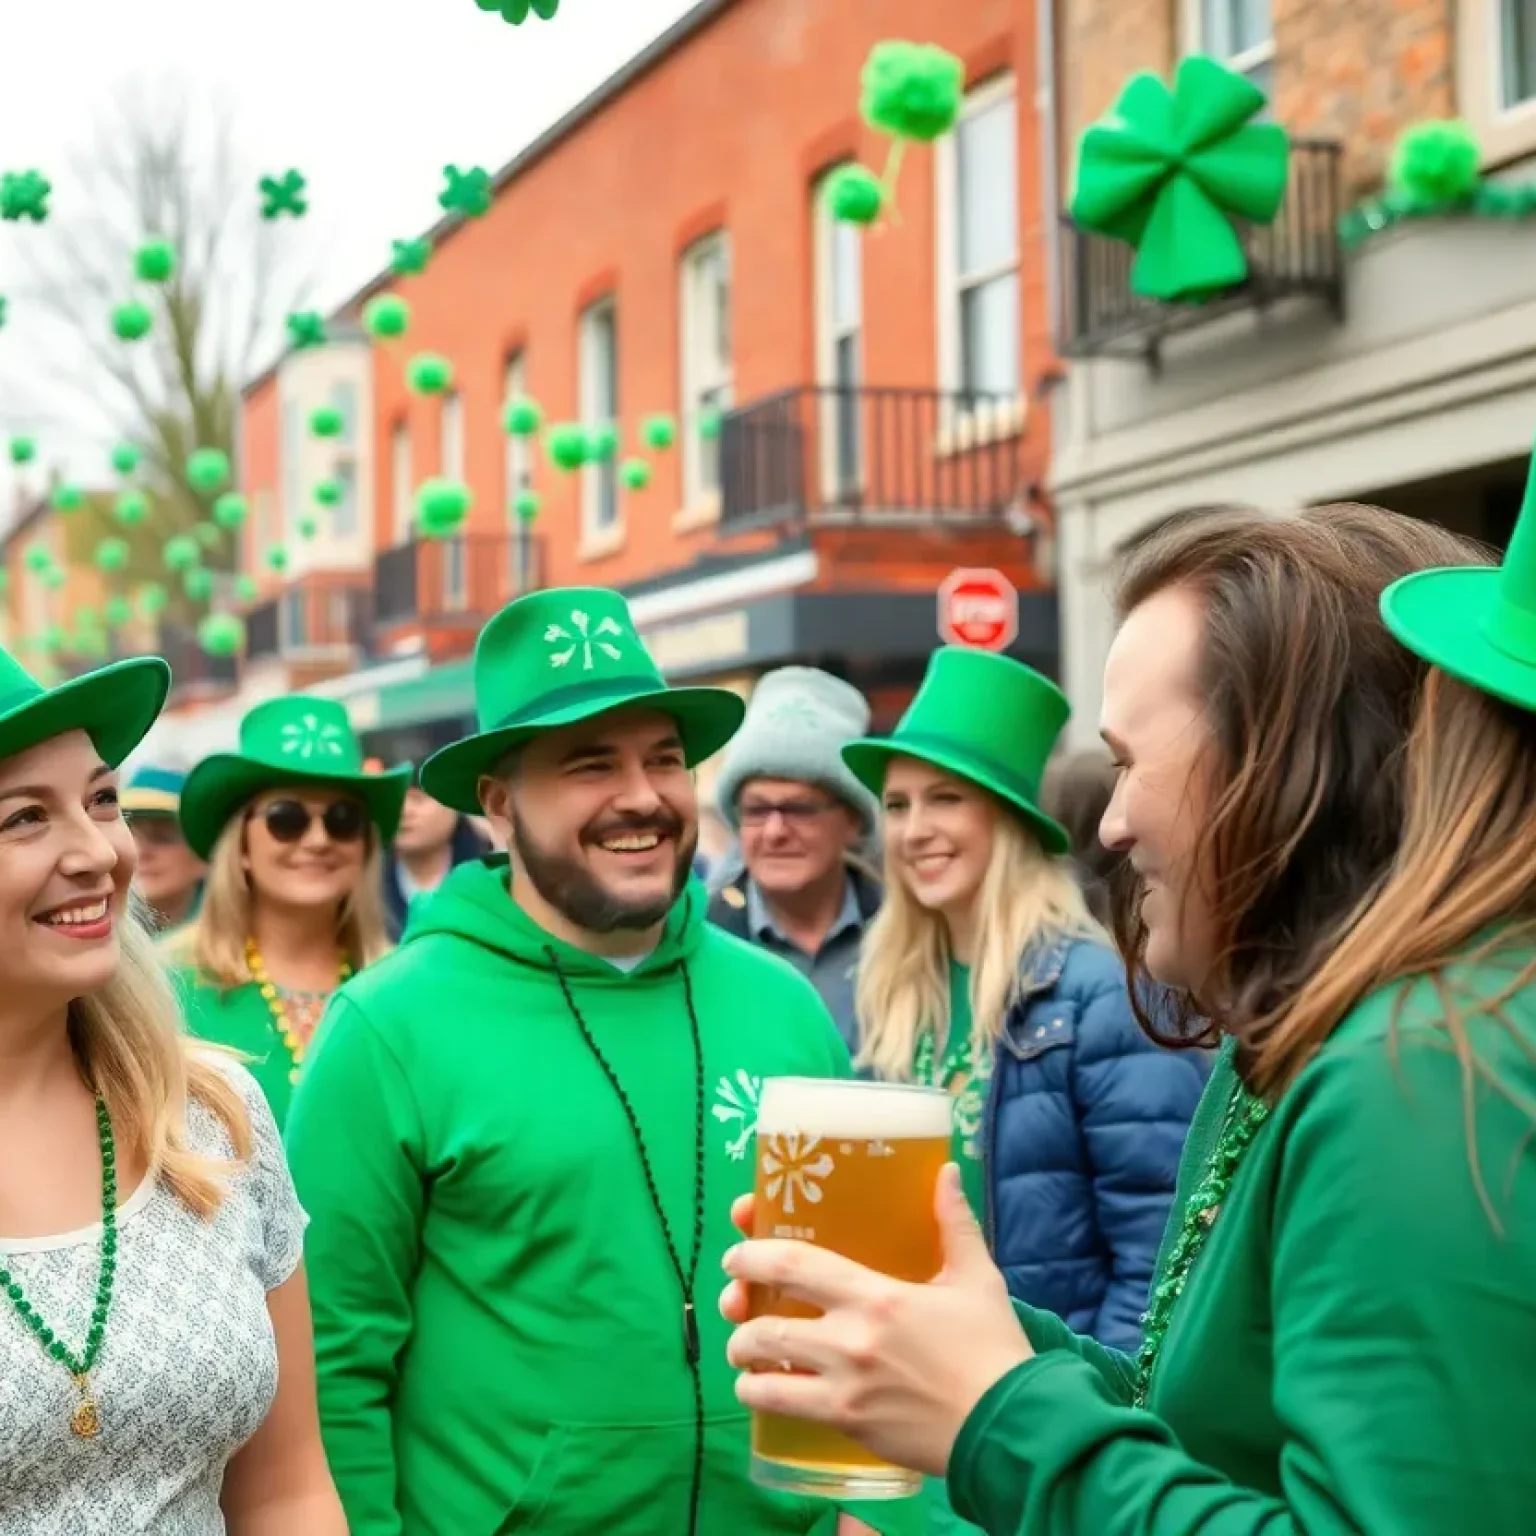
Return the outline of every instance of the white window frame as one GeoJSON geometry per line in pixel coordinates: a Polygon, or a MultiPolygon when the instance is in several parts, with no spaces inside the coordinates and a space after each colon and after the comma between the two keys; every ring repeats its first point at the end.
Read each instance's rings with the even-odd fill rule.
{"type": "Polygon", "coordinates": [[[414,519],[414,497],[411,431],[408,421],[398,421],[391,430],[390,439],[393,540],[396,546],[406,543],[411,539],[414,519]]]}
{"type": "MultiPolygon", "coordinates": [[[[836,168],[819,178],[813,190],[814,281],[817,382],[827,392],[837,387],[837,361],[840,344],[851,339],[856,343],[856,389],[863,387],[865,310],[863,290],[863,237],[860,227],[834,218],[826,200],[827,185],[836,168]],[[853,324],[840,323],[835,311],[839,240],[851,240],[857,253],[858,286],[857,313],[853,324]]],[[[839,399],[834,393],[824,394],[819,431],[823,499],[830,502],[850,493],[860,494],[865,486],[865,466],[862,397],[856,393],[853,405],[854,469],[851,484],[842,484],[839,475],[839,399]]]]}
{"type": "MultiPolygon", "coordinates": [[[[610,295],[592,302],[581,313],[578,324],[578,388],[580,421],[589,429],[608,424],[618,428],[621,405],[619,394],[618,320],[616,299],[610,295]],[[612,337],[607,369],[611,374],[611,389],[606,388],[598,355],[599,339],[604,330],[612,337]]],[[[601,547],[622,534],[624,510],[616,459],[606,463],[584,465],[581,472],[581,512],[582,544],[588,547],[601,547]],[[604,516],[605,501],[612,507],[612,516],[604,516]]]]}
{"type": "Polygon", "coordinates": [[[682,452],[684,509],[690,510],[707,505],[718,506],[720,493],[718,439],[711,445],[702,440],[697,426],[706,408],[723,414],[733,402],[733,278],[729,232],[721,228],[693,242],[681,255],[678,266],[683,448],[682,452]],[[725,307],[724,338],[720,334],[720,316],[713,288],[705,286],[717,262],[724,267],[725,307]]]}
{"type": "MultiPolygon", "coordinates": [[[[464,405],[463,397],[456,389],[443,396],[440,411],[440,475],[449,480],[465,481],[467,452],[464,405]]],[[[464,612],[468,601],[465,542],[462,533],[439,543],[442,550],[442,590],[444,607],[447,612],[464,612]]]]}
{"type": "Polygon", "coordinates": [[[1270,31],[1267,39],[1234,53],[1230,52],[1230,37],[1206,37],[1206,8],[1216,0],[1181,0],[1181,30],[1185,44],[1183,53],[1203,52],[1220,60],[1236,73],[1250,76],[1272,65],[1277,57],[1274,30],[1274,0],[1270,0],[1270,31]]]}
{"type": "Polygon", "coordinates": [[[331,394],[331,406],[343,417],[343,430],[336,441],[344,450],[353,448],[357,440],[359,405],[359,393],[356,383],[348,378],[333,382],[331,394]]]}
{"type": "Polygon", "coordinates": [[[1480,136],[1483,167],[1495,166],[1536,153],[1536,98],[1504,106],[1502,0],[1459,0],[1456,10],[1457,112],[1480,136]]]}
{"type": "Polygon", "coordinates": [[[356,466],[351,456],[347,455],[339,458],[334,468],[333,477],[342,489],[342,498],[333,511],[331,517],[331,532],[333,537],[339,539],[354,539],[358,532],[358,480],[356,466]]]}

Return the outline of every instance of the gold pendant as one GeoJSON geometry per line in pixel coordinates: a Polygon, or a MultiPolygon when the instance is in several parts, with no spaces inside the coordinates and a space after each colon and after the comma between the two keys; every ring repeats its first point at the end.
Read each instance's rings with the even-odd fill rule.
{"type": "Polygon", "coordinates": [[[100,1434],[101,1422],[98,1407],[91,1393],[87,1376],[83,1373],[74,1378],[81,1399],[74,1409],[71,1418],[71,1429],[76,1436],[83,1439],[92,1439],[100,1434]]]}

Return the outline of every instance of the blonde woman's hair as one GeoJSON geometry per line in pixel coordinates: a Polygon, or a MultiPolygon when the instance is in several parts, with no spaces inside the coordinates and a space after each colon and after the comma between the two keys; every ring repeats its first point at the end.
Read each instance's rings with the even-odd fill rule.
{"type": "Polygon", "coordinates": [[[120,959],[111,981],[69,1004],[68,1033],[86,1080],[106,1101],[118,1146],[143,1159],[150,1178],[158,1178],[189,1209],[206,1220],[218,1210],[235,1164],[193,1153],[187,1143],[186,1108],[189,1097],[199,1100],[226,1128],[237,1162],[248,1161],[253,1149],[251,1124],[244,1100],[210,1048],[189,1040],[181,1030],[179,1003],[143,923],[142,907],[134,900],[128,921],[120,926],[120,959]]]}
{"type": "MultiPolygon", "coordinates": [[[[1032,945],[1066,936],[1102,937],[1069,866],[1050,857],[1018,817],[996,802],[991,857],[976,896],[978,946],[970,976],[972,1059],[988,1059],[1002,1033],[1008,1010],[1020,994],[1020,960],[1032,945]]],[[[861,1039],[858,1064],[885,1080],[909,1080],[916,1041],[924,1030],[933,1029],[944,1039],[949,1025],[949,944],[943,916],[924,907],[909,893],[888,840],[885,855],[885,894],[881,910],[867,929],[861,950],[855,1001],[861,1039]]]]}
{"type": "MultiPolygon", "coordinates": [[[[174,962],[191,966],[205,979],[226,990],[251,981],[246,960],[246,942],[253,929],[254,897],[244,866],[245,813],[243,809],[232,816],[219,835],[210,856],[202,903],[195,918],[165,940],[167,953],[174,962]]],[[[388,935],[382,889],[382,851],[376,831],[369,826],[367,854],[356,886],[340,905],[335,933],[340,949],[358,969],[373,963],[392,948],[388,935]]]]}

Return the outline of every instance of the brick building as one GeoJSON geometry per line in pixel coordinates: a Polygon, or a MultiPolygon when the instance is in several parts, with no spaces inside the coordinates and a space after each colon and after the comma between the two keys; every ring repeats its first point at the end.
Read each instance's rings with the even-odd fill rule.
{"type": "Polygon", "coordinates": [[[1138,68],[1167,73],[1180,55],[1203,50],[1263,83],[1274,115],[1294,136],[1291,186],[1275,225],[1250,238],[1250,281],[1200,308],[1145,303],[1129,295],[1129,251],[1064,227],[1057,346],[1068,359],[1066,385],[1055,397],[1052,485],[1057,521],[1065,681],[1078,709],[1071,729],[1079,742],[1092,735],[1110,626],[1105,577],[1117,549],[1182,507],[1242,501],[1276,509],[1340,499],[1370,500],[1501,543],[1511,528],[1536,419],[1536,221],[1433,217],[1399,222],[1349,246],[1339,238],[1339,216],[1379,190],[1394,142],[1409,125],[1460,116],[1480,139],[1484,175],[1495,185],[1529,181],[1536,147],[1536,0],[1056,0],[1064,185],[1071,180],[1070,146],[1138,68]]]}
{"type": "Polygon", "coordinates": [[[349,322],[379,293],[396,292],[412,306],[408,340],[288,356],[246,392],[240,474],[253,508],[248,555],[294,538],[315,473],[347,472],[343,520],[265,591],[251,618],[250,694],[294,685],[295,667],[350,636],[352,672],[319,685],[348,698],[356,723],[387,751],[419,752],[460,728],[470,702],[467,650],[484,619],[529,584],[593,584],[626,590],[643,633],[670,676],[748,687],[762,669],[796,659],[834,666],[864,687],[887,718],[902,706],[936,640],[934,590],[954,566],[1001,566],[1021,590],[1018,653],[1054,672],[1057,626],[1041,493],[1049,456],[1041,385],[1054,374],[1046,234],[1054,225],[1051,161],[1035,131],[1037,19],[1026,0],[706,0],[496,175],[494,204],[481,220],[445,220],[424,275],[376,280],[344,308],[349,322]],[[858,120],[859,73],[873,43],[887,36],[936,42],[965,60],[968,96],[961,127],[931,151],[909,153],[901,178],[899,221],[866,236],[829,220],[820,194],[828,172],[859,155],[878,169],[883,151],[858,120]],[[617,459],[641,453],[653,468],[645,489],[627,488],[612,462],[565,474],[546,462],[539,444],[502,431],[506,401],[533,396],[550,422],[615,423],[623,440],[617,459]],[[465,480],[476,500],[463,536],[438,543],[411,536],[416,489],[432,475],[465,480]],[[405,362],[423,351],[453,363],[452,390],[425,398],[407,389],[405,362]],[[351,429],[341,445],[305,443],[307,412],[320,400],[344,403],[351,429]],[[677,446],[650,454],[636,440],[639,421],[655,412],[678,419],[677,446]],[[531,488],[543,503],[530,532],[509,517],[509,501],[531,488]]]}

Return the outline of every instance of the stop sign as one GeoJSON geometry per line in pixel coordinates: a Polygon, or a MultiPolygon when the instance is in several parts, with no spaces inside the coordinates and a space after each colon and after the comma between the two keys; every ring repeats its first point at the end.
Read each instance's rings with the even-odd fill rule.
{"type": "Polygon", "coordinates": [[[938,589],[937,631],[945,643],[1002,652],[1015,640],[1018,630],[1018,600],[1016,588],[999,570],[987,568],[957,568],[948,575],[938,589]]]}

